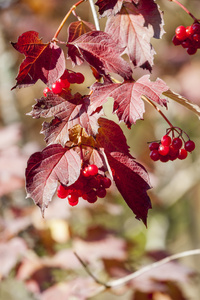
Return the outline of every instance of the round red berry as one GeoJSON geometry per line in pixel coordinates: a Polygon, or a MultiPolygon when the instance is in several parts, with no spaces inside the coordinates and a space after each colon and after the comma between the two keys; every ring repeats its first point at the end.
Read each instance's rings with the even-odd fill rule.
{"type": "Polygon", "coordinates": [[[173,44],[176,46],[181,45],[181,41],[177,39],[176,35],[174,35],[174,37],[172,39],[173,44]]]}
{"type": "Polygon", "coordinates": [[[78,84],[82,84],[84,82],[85,78],[83,74],[78,72],[74,75],[76,75],[76,83],[78,84]]]}
{"type": "Polygon", "coordinates": [[[159,154],[163,156],[166,156],[168,154],[169,150],[169,146],[165,146],[161,144],[160,143],[158,150],[159,154]]]}
{"type": "Polygon", "coordinates": [[[87,171],[89,175],[90,176],[94,176],[98,174],[98,167],[96,165],[92,164],[87,167],[87,171]]]}
{"type": "Polygon", "coordinates": [[[174,149],[179,150],[182,146],[182,140],[181,139],[177,137],[178,138],[173,138],[172,141],[172,146],[174,149]]]}
{"type": "Polygon", "coordinates": [[[194,55],[197,51],[197,48],[195,47],[190,47],[187,49],[187,53],[190,55],[194,55]]]}
{"type": "Polygon", "coordinates": [[[190,140],[189,140],[186,142],[185,143],[184,147],[186,151],[191,152],[195,149],[195,145],[194,141],[190,140]]]}
{"type": "Polygon", "coordinates": [[[43,91],[44,96],[47,97],[47,93],[51,91],[47,86],[43,91]]]}
{"type": "Polygon", "coordinates": [[[57,82],[53,83],[51,88],[53,93],[58,94],[60,94],[62,90],[62,86],[60,82],[59,81],[55,81],[57,82]]]}
{"type": "Polygon", "coordinates": [[[197,22],[196,22],[191,25],[193,32],[193,34],[198,33],[200,33],[200,24],[197,22]]]}
{"type": "Polygon", "coordinates": [[[186,158],[188,153],[187,152],[184,148],[183,148],[179,149],[179,151],[178,157],[181,161],[182,160],[186,158]]]}
{"type": "Polygon", "coordinates": [[[106,189],[104,188],[100,188],[96,190],[96,193],[97,197],[102,198],[104,198],[106,195],[106,189]]]}
{"type": "Polygon", "coordinates": [[[167,135],[164,135],[161,139],[161,144],[165,146],[169,146],[171,143],[171,137],[167,135]]]}
{"type": "Polygon", "coordinates": [[[69,194],[71,191],[68,187],[66,187],[61,184],[61,186],[60,184],[57,190],[57,196],[62,199],[66,198],[69,194]]]}
{"type": "Polygon", "coordinates": [[[110,178],[106,177],[103,177],[101,182],[103,187],[107,189],[111,186],[112,182],[111,182],[110,178]]]}
{"type": "Polygon", "coordinates": [[[157,150],[159,147],[159,143],[157,142],[151,142],[149,145],[149,149],[150,151],[155,150],[157,150]]]}
{"type": "Polygon", "coordinates": [[[76,192],[72,192],[69,196],[68,194],[68,201],[71,206],[74,206],[78,204],[79,197],[77,193],[76,192]]]}
{"type": "Polygon", "coordinates": [[[191,26],[187,26],[186,29],[186,33],[188,37],[191,37],[194,33],[193,27],[191,26]]]}
{"type": "Polygon", "coordinates": [[[71,83],[73,84],[76,83],[76,73],[69,73],[67,78],[70,84],[71,83]]]}
{"type": "Polygon", "coordinates": [[[178,26],[175,31],[177,39],[181,41],[185,40],[187,37],[186,28],[182,25],[180,26],[178,26]]]}
{"type": "Polygon", "coordinates": [[[150,153],[150,157],[153,161],[157,161],[161,158],[160,157],[158,150],[154,149],[156,150],[152,150],[150,153]]]}
{"type": "Polygon", "coordinates": [[[161,155],[160,157],[160,161],[166,163],[164,162],[168,162],[170,159],[169,155],[168,154],[164,156],[161,155]]]}

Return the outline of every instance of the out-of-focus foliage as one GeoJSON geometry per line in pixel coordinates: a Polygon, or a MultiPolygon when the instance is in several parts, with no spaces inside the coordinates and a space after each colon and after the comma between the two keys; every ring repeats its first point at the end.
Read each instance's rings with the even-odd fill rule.
{"type": "MultiPolygon", "coordinates": [[[[33,99],[41,97],[44,84],[38,81],[36,85],[22,90],[10,91],[14,84],[19,64],[19,58],[10,45],[10,41],[15,41],[22,32],[29,30],[39,31],[45,42],[52,37],[65,14],[75,1],[54,0],[48,1],[36,0],[6,1],[0,0],[0,170],[0,300],[13,300],[24,299],[28,300],[73,299],[88,299],[90,295],[92,300],[107,299],[139,300],[154,299],[158,300],[171,299],[182,300],[197,299],[200,292],[198,278],[193,275],[199,272],[200,258],[197,256],[188,258],[177,263],[170,263],[160,269],[153,270],[122,287],[94,296],[98,286],[86,272],[74,254],[74,250],[89,266],[91,271],[105,283],[108,279],[123,277],[147,264],[170,254],[200,247],[200,171],[200,145],[199,132],[200,126],[198,118],[185,108],[171,101],[168,104],[167,116],[172,123],[183,128],[196,143],[196,150],[184,161],[170,162],[166,164],[151,162],[147,142],[159,139],[165,133],[166,124],[152,108],[147,106],[143,121],[139,121],[129,130],[123,125],[129,146],[133,149],[132,155],[145,166],[150,173],[150,177],[153,188],[150,193],[153,206],[148,218],[148,228],[134,218],[133,214],[125,205],[113,186],[106,198],[95,204],[82,203],[78,207],[70,208],[65,200],[59,199],[55,196],[43,219],[39,210],[30,199],[25,199],[24,174],[27,159],[33,152],[41,150],[44,144],[43,136],[38,134],[41,128],[41,120],[33,120],[25,114],[31,110],[33,99]]],[[[178,6],[166,0],[158,1],[161,9],[164,10],[165,28],[166,33],[161,40],[154,41],[153,45],[157,53],[151,79],[162,78],[172,90],[200,105],[200,50],[193,56],[188,56],[185,50],[172,44],[171,39],[177,26],[181,24],[185,26],[190,25],[192,21],[178,6]]],[[[89,3],[84,3],[84,9],[80,7],[77,11],[85,21],[93,22],[92,15],[89,11],[89,3]]],[[[85,65],[76,68],[84,74],[86,79],[86,86],[90,86],[94,81],[92,74],[85,65]]],[[[182,1],[194,13],[200,11],[200,1],[182,1]]],[[[111,105],[107,103],[105,110],[114,118],[111,114],[111,105]]],[[[146,71],[135,71],[136,76],[140,77],[146,71]]],[[[60,34],[66,37],[67,25],[60,34]]],[[[80,86],[78,92],[83,93],[85,88],[80,86]]],[[[71,15],[69,22],[76,21],[71,15]]]]}

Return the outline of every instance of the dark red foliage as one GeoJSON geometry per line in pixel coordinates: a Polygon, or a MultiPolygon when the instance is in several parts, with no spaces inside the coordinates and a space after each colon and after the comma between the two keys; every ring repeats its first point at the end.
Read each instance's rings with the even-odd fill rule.
{"type": "Polygon", "coordinates": [[[26,56],[25,60],[21,63],[18,75],[16,79],[17,81],[16,85],[12,88],[19,87],[25,87],[36,83],[38,79],[42,80],[44,83],[50,87],[63,73],[65,69],[65,59],[64,54],[60,47],[53,43],[43,43],[41,39],[39,39],[39,34],[34,31],[29,31],[22,34],[18,39],[18,43],[11,43],[14,48],[18,51],[26,56]]]}

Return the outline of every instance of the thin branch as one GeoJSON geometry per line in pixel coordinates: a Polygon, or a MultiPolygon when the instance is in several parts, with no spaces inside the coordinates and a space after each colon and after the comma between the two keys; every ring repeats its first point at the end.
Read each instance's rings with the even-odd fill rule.
{"type": "Polygon", "coordinates": [[[167,118],[161,110],[147,97],[144,95],[142,95],[141,98],[144,102],[145,101],[153,106],[160,114],[165,120],[169,125],[171,128],[175,128],[174,127],[172,124],[167,118]]]}
{"type": "Polygon", "coordinates": [[[179,5],[186,13],[192,17],[195,22],[199,21],[198,20],[186,7],[177,0],[168,0],[175,3],[179,5]]]}
{"type": "Polygon", "coordinates": [[[100,30],[100,27],[98,18],[95,7],[93,0],[89,0],[90,5],[93,16],[94,21],[96,29],[96,30],[100,30]]]}
{"type": "Polygon", "coordinates": [[[172,255],[165,258],[150,265],[148,265],[133,273],[117,280],[112,281],[107,283],[106,286],[111,288],[114,287],[124,284],[133,279],[140,276],[145,273],[152,270],[153,269],[161,266],[174,260],[184,257],[195,255],[200,255],[200,249],[194,249],[196,250],[191,250],[182,252],[175,254],[172,255]]]}
{"type": "Polygon", "coordinates": [[[101,285],[100,287],[96,289],[93,294],[88,298],[93,297],[104,291],[108,289],[114,288],[121,285],[125,284],[131,280],[132,280],[142,275],[151,270],[161,266],[172,261],[185,257],[196,255],[200,255],[200,249],[193,249],[195,250],[190,250],[174,254],[144,267],[137,271],[126,276],[122,278],[105,283],[100,280],[90,271],[88,267],[78,255],[74,251],[74,253],[88,274],[93,278],[96,283],[101,285]]]}

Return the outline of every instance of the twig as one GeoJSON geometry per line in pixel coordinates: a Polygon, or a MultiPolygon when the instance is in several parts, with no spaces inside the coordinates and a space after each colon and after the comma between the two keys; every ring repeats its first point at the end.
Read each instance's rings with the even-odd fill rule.
{"type": "Polygon", "coordinates": [[[179,5],[186,13],[192,17],[195,22],[199,21],[198,20],[186,7],[177,0],[168,0],[175,3],[179,5]]]}
{"type": "Polygon", "coordinates": [[[174,254],[158,261],[144,267],[137,271],[126,276],[122,278],[105,283],[100,280],[90,271],[88,267],[77,254],[77,253],[73,252],[82,265],[88,274],[93,278],[95,282],[101,285],[95,292],[92,296],[98,295],[99,293],[104,291],[107,289],[113,288],[119,286],[123,284],[125,284],[131,280],[136,278],[151,270],[161,266],[174,260],[185,257],[190,256],[196,255],[200,255],[200,249],[193,249],[195,250],[190,250],[174,254]]]}
{"type": "Polygon", "coordinates": [[[93,16],[94,21],[96,29],[96,30],[100,30],[100,27],[98,18],[94,4],[93,0],[89,0],[90,5],[93,16]]]}

